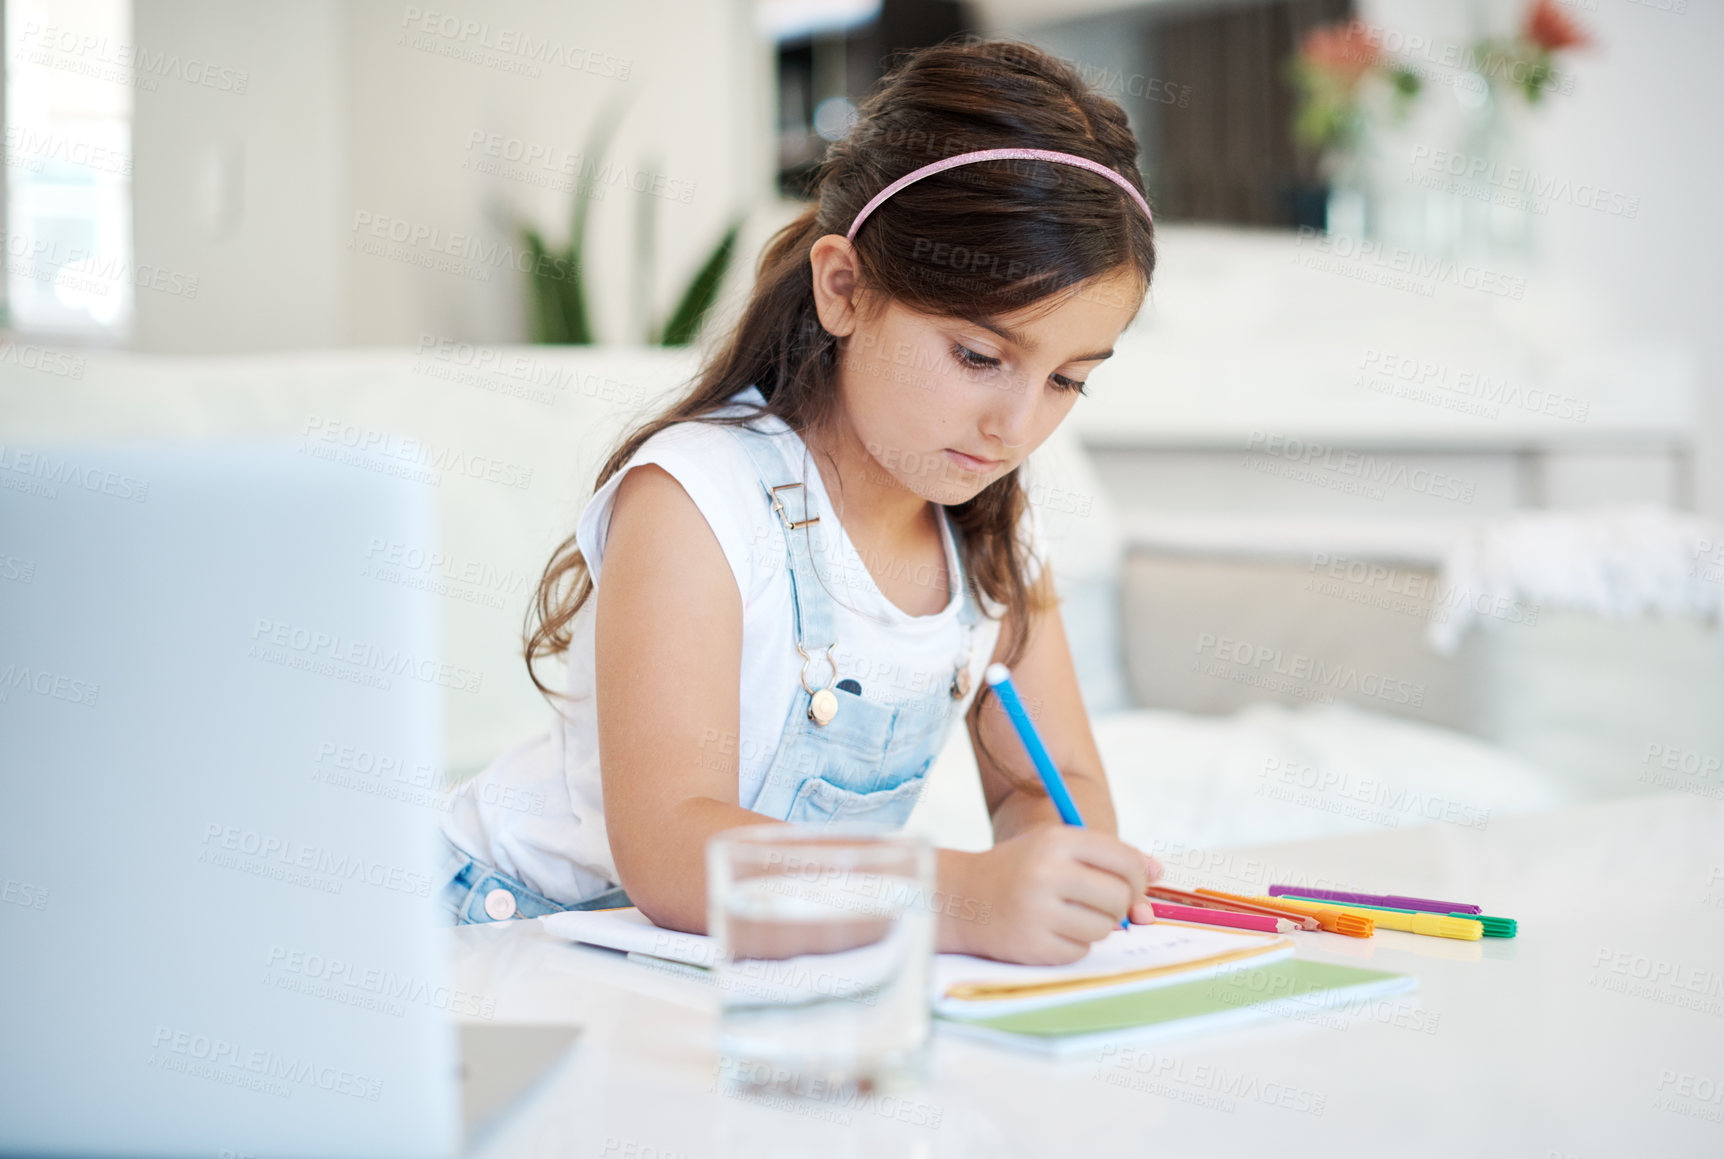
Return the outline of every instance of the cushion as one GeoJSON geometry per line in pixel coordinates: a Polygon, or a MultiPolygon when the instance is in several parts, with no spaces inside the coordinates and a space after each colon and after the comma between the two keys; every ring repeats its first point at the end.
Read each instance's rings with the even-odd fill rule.
{"type": "MultiPolygon", "coordinates": [[[[1562,807],[1580,798],[1552,775],[1499,749],[1456,732],[1339,704],[1292,708],[1262,702],[1228,716],[1204,716],[1161,710],[1131,710],[1092,721],[1110,783],[1122,838],[1172,863],[1194,851],[1440,823],[1482,831],[1504,816],[1562,807]]],[[[969,850],[988,849],[993,839],[967,734],[954,728],[907,828],[929,834],[939,846],[969,850]]]]}

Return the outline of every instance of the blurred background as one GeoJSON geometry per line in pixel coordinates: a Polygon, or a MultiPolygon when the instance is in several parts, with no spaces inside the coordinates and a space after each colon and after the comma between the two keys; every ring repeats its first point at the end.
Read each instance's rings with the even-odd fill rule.
{"type": "MultiPolygon", "coordinates": [[[[845,131],[890,54],[962,33],[1022,38],[1065,59],[1130,117],[1161,238],[1157,286],[1111,362],[1038,463],[1032,497],[1054,541],[1069,631],[1130,836],[1166,851],[1436,822],[1483,828],[1504,813],[1652,790],[1723,796],[1724,342],[1718,323],[1724,165],[1708,111],[1724,107],[1724,12],[1689,0],[1149,0],[637,0],[628,4],[5,0],[4,345],[0,347],[0,418],[6,443],[277,438],[360,471],[414,472],[439,495],[437,543],[378,542],[353,568],[379,582],[443,595],[444,649],[483,681],[447,696],[451,783],[546,723],[519,659],[520,620],[549,550],[571,530],[601,457],[621,428],[687,379],[745,298],[761,244],[801,206],[812,167],[845,131]]],[[[921,819],[955,844],[987,842],[959,752],[949,753],[921,819]]]]}

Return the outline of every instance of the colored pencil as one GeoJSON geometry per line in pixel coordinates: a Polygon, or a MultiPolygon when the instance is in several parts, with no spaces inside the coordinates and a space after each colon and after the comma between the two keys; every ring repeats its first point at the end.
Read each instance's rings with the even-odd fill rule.
{"type": "Polygon", "coordinates": [[[1338,914],[1309,904],[1285,902],[1279,898],[1263,899],[1247,896],[1234,895],[1200,888],[1197,892],[1209,896],[1215,896],[1227,899],[1261,904],[1265,901],[1280,905],[1317,919],[1325,931],[1363,938],[1374,936],[1375,922],[1371,919],[1348,914],[1338,914]]]}
{"type": "Polygon", "coordinates": [[[1150,897],[1174,903],[1233,912],[1254,914],[1285,919],[1304,930],[1317,930],[1321,928],[1318,919],[1274,906],[1260,906],[1253,903],[1230,901],[1171,887],[1152,885],[1146,891],[1150,897]]]}
{"type": "MultiPolygon", "coordinates": [[[[1036,727],[1021,702],[1006,666],[996,663],[988,666],[983,677],[996,694],[1039,775],[1048,794],[1065,824],[1085,828],[1084,822],[1066,787],[1063,777],[1048,752],[1036,727]]],[[[1121,922],[1121,929],[1129,929],[1129,916],[1121,922]]]]}
{"type": "Polygon", "coordinates": [[[1299,927],[1287,919],[1201,907],[1181,905],[1152,900],[1151,907],[1158,918],[1269,933],[1290,933],[1299,927]]]}

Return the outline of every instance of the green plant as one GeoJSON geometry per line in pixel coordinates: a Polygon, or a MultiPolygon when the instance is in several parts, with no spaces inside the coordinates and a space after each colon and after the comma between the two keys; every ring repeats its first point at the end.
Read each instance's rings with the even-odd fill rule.
{"type": "Polygon", "coordinates": [[[701,324],[716,299],[718,290],[732,260],[742,223],[738,219],[729,226],[720,241],[691,281],[660,333],[655,336],[649,334],[649,342],[667,346],[687,345],[693,342],[701,324]]]}
{"type": "MultiPolygon", "coordinates": [[[[545,344],[593,344],[596,340],[588,310],[584,238],[592,189],[585,175],[589,158],[594,172],[622,116],[621,105],[612,105],[600,115],[582,158],[582,176],[574,189],[570,234],[566,246],[554,250],[536,227],[522,223],[517,231],[533,262],[527,275],[531,312],[529,331],[531,342],[545,344]]],[[[646,338],[647,343],[674,347],[692,343],[717,297],[718,291],[733,259],[743,220],[739,217],[733,220],[681,295],[662,327],[648,323],[646,338]]],[[[641,259],[636,265],[636,277],[644,277],[644,269],[650,267],[651,209],[649,197],[638,208],[642,230],[641,259]]]]}

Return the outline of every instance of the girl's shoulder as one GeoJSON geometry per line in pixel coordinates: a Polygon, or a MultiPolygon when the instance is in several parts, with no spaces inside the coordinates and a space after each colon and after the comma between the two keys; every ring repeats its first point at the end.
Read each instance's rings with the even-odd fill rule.
{"type": "Polygon", "coordinates": [[[577,528],[577,541],[595,580],[599,577],[617,491],[626,475],[637,466],[654,465],[668,473],[695,504],[723,550],[745,602],[753,599],[774,570],[760,566],[760,559],[778,556],[772,549],[774,526],[766,484],[743,439],[748,437],[783,438],[788,430],[779,419],[751,423],[760,433],[750,437],[732,424],[698,420],[674,423],[653,434],[588,501],[577,528]]]}

